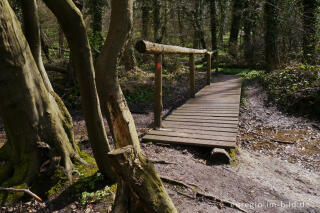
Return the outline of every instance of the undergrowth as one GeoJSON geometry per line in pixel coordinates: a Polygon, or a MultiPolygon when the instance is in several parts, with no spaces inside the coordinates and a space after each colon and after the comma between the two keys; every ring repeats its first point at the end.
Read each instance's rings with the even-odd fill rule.
{"type": "Polygon", "coordinates": [[[297,112],[302,114],[311,115],[314,117],[320,118],[320,66],[314,66],[297,64],[293,64],[283,69],[280,69],[271,73],[263,75],[261,79],[270,97],[279,105],[284,109],[289,112],[297,112]]]}

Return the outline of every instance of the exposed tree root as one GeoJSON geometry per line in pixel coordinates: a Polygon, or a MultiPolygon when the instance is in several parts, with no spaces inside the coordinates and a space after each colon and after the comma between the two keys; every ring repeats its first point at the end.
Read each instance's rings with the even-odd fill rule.
{"type": "Polygon", "coordinates": [[[167,177],[161,176],[161,180],[167,183],[172,184],[178,185],[189,189],[196,194],[190,195],[180,191],[176,191],[177,193],[182,195],[191,199],[204,198],[212,202],[220,208],[223,207],[221,206],[225,206],[236,209],[242,212],[246,212],[246,211],[242,209],[235,204],[228,201],[223,200],[211,195],[201,192],[198,191],[201,190],[199,186],[192,184],[188,184],[181,181],[175,180],[167,177]],[[198,190],[190,186],[192,185],[199,189],[200,190],[198,190]]]}
{"type": "Polygon", "coordinates": [[[217,203],[216,202],[223,204],[225,206],[236,209],[242,212],[248,212],[239,207],[235,204],[228,201],[222,200],[214,196],[206,194],[201,192],[197,192],[196,195],[197,198],[201,197],[204,198],[208,199],[209,201],[217,203]]]}
{"type": "Polygon", "coordinates": [[[151,160],[149,159],[152,163],[157,164],[177,164],[173,162],[169,162],[164,160],[151,160]]]}

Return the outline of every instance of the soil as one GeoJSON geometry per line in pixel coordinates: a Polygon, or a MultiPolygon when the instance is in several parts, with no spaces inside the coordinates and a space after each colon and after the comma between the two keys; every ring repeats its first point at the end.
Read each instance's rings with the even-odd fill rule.
{"type": "MultiPolygon", "coordinates": [[[[239,133],[237,139],[238,149],[236,165],[218,165],[210,159],[211,149],[161,144],[141,144],[144,154],[149,158],[156,161],[155,166],[160,176],[183,182],[191,187],[189,189],[178,184],[165,183],[168,192],[179,212],[190,213],[199,212],[240,212],[240,211],[222,204],[213,199],[208,199],[201,196],[196,196],[194,192],[198,191],[235,204],[242,209],[248,212],[320,212],[320,132],[319,123],[305,118],[286,114],[278,110],[269,100],[258,81],[247,81],[243,89],[245,98],[240,110],[239,133]]],[[[110,209],[103,208],[106,204],[102,202],[95,203],[85,206],[81,206],[78,201],[68,202],[68,204],[58,209],[51,205],[49,201],[43,204],[33,201],[26,203],[20,203],[12,207],[2,207],[1,212],[48,212],[109,212],[110,209]]],[[[139,114],[133,114],[140,137],[146,133],[152,126],[153,114],[150,110],[139,114]]],[[[78,113],[73,113],[76,137],[80,141],[85,141],[87,137],[82,116],[78,113]]],[[[81,148],[89,152],[91,148],[83,142],[81,148]]],[[[167,113],[176,104],[165,104],[167,113]]],[[[182,102],[186,96],[182,94],[180,99],[173,103],[182,102]]]]}

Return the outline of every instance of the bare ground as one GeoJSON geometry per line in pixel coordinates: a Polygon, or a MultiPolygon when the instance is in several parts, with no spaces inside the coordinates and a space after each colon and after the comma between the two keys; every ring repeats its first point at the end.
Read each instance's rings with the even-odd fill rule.
{"type": "MultiPolygon", "coordinates": [[[[215,196],[220,199],[232,202],[248,212],[320,212],[320,171],[319,167],[320,157],[320,138],[319,123],[299,117],[290,116],[281,112],[268,101],[268,97],[256,81],[250,81],[245,88],[246,103],[241,107],[238,140],[239,150],[237,164],[233,166],[229,165],[218,165],[210,160],[210,150],[205,148],[199,148],[150,144],[142,144],[143,151],[151,160],[163,160],[170,164],[155,163],[156,168],[160,175],[189,184],[190,188],[186,188],[178,184],[164,183],[179,212],[241,212],[233,208],[227,207],[214,200],[195,195],[195,191],[200,191],[215,196]]],[[[33,213],[39,209],[44,209],[49,212],[54,209],[58,212],[109,212],[104,207],[104,203],[96,203],[85,206],[81,206],[77,200],[58,210],[47,203],[41,205],[33,201],[28,203],[21,203],[13,207],[5,207],[0,212],[16,212],[23,209],[33,213]]],[[[153,118],[153,112],[147,112],[143,114],[133,114],[140,136],[149,130],[153,118]]],[[[74,119],[76,138],[81,141],[87,139],[84,122],[80,115],[75,115],[74,119]]],[[[90,149],[87,145],[82,149],[90,149]]]]}

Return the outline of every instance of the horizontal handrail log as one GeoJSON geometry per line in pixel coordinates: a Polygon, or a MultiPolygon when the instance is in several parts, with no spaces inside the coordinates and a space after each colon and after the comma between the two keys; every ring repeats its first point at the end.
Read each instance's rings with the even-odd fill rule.
{"type": "Polygon", "coordinates": [[[159,44],[144,40],[141,40],[137,42],[135,46],[136,50],[140,52],[140,53],[159,54],[203,54],[207,53],[210,54],[212,53],[208,51],[205,49],[195,49],[182,47],[170,45],[159,44]]]}

